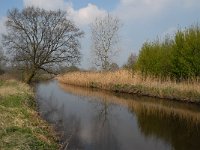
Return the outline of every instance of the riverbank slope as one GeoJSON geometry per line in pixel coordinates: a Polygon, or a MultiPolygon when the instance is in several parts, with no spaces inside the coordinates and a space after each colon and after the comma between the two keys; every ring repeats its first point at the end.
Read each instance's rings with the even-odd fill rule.
{"type": "Polygon", "coordinates": [[[177,100],[187,102],[200,103],[200,85],[196,82],[185,82],[165,81],[161,81],[161,80],[148,77],[144,79],[143,77],[138,74],[134,74],[134,76],[130,71],[126,70],[118,70],[120,71],[110,72],[73,72],[58,76],[57,78],[59,82],[67,84],[80,86],[84,87],[88,87],[102,89],[116,92],[120,92],[147,96],[154,97],[169,99],[177,100]]]}
{"type": "Polygon", "coordinates": [[[32,89],[26,84],[19,82],[15,80],[0,80],[0,136],[0,149],[39,149],[37,150],[44,149],[58,149],[59,147],[57,143],[57,140],[54,133],[52,128],[44,121],[40,117],[36,110],[36,104],[34,100],[34,95],[32,89]]]}

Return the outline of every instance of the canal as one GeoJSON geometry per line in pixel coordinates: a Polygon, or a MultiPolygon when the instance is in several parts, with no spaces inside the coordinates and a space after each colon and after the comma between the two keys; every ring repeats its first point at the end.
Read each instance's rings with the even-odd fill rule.
{"type": "Polygon", "coordinates": [[[60,141],[63,146],[63,149],[76,150],[147,150],[200,150],[200,106],[171,101],[125,94],[112,93],[95,89],[91,89],[72,86],[62,84],[55,80],[46,82],[42,82],[36,85],[36,100],[37,98],[39,112],[44,119],[54,126],[60,137],[60,141]]]}

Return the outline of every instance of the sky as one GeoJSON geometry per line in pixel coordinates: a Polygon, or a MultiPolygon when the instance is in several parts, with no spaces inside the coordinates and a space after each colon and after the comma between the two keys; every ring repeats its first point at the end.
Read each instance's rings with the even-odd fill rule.
{"type": "Polygon", "coordinates": [[[43,8],[49,10],[55,10],[60,9],[65,10],[69,12],[69,16],[76,24],[79,28],[85,32],[85,36],[81,40],[81,52],[83,57],[81,63],[81,68],[87,68],[91,67],[90,55],[91,51],[90,47],[91,43],[90,44],[91,38],[89,25],[93,22],[96,17],[104,15],[107,13],[109,13],[119,18],[122,24],[119,35],[120,37],[120,48],[121,50],[115,60],[120,66],[126,63],[128,56],[132,53],[138,54],[143,43],[147,41],[152,41],[158,38],[162,38],[166,35],[173,35],[177,29],[188,27],[193,24],[200,23],[200,0],[0,0],[0,33],[4,33],[6,30],[4,24],[6,17],[7,12],[9,9],[16,8],[22,9],[28,6],[34,6],[43,8]]]}

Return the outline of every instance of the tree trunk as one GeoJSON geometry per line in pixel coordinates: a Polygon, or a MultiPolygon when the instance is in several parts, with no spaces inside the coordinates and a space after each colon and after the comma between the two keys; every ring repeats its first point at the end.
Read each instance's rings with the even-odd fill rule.
{"type": "Polygon", "coordinates": [[[32,80],[35,75],[35,71],[31,71],[31,72],[28,77],[26,81],[27,84],[30,84],[32,80]]]}

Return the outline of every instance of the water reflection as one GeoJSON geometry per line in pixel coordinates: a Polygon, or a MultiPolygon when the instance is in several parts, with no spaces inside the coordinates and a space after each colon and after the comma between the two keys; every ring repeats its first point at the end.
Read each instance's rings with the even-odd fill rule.
{"type": "Polygon", "coordinates": [[[72,149],[103,150],[115,150],[119,149],[126,150],[139,149],[156,150],[168,149],[185,150],[183,149],[191,150],[200,149],[200,145],[199,141],[200,137],[200,110],[199,106],[166,101],[149,98],[133,96],[121,94],[110,94],[112,93],[60,84],[55,81],[43,84],[43,82],[37,86],[36,90],[40,114],[48,121],[56,125],[56,129],[61,133],[63,148],[72,149]]]}

